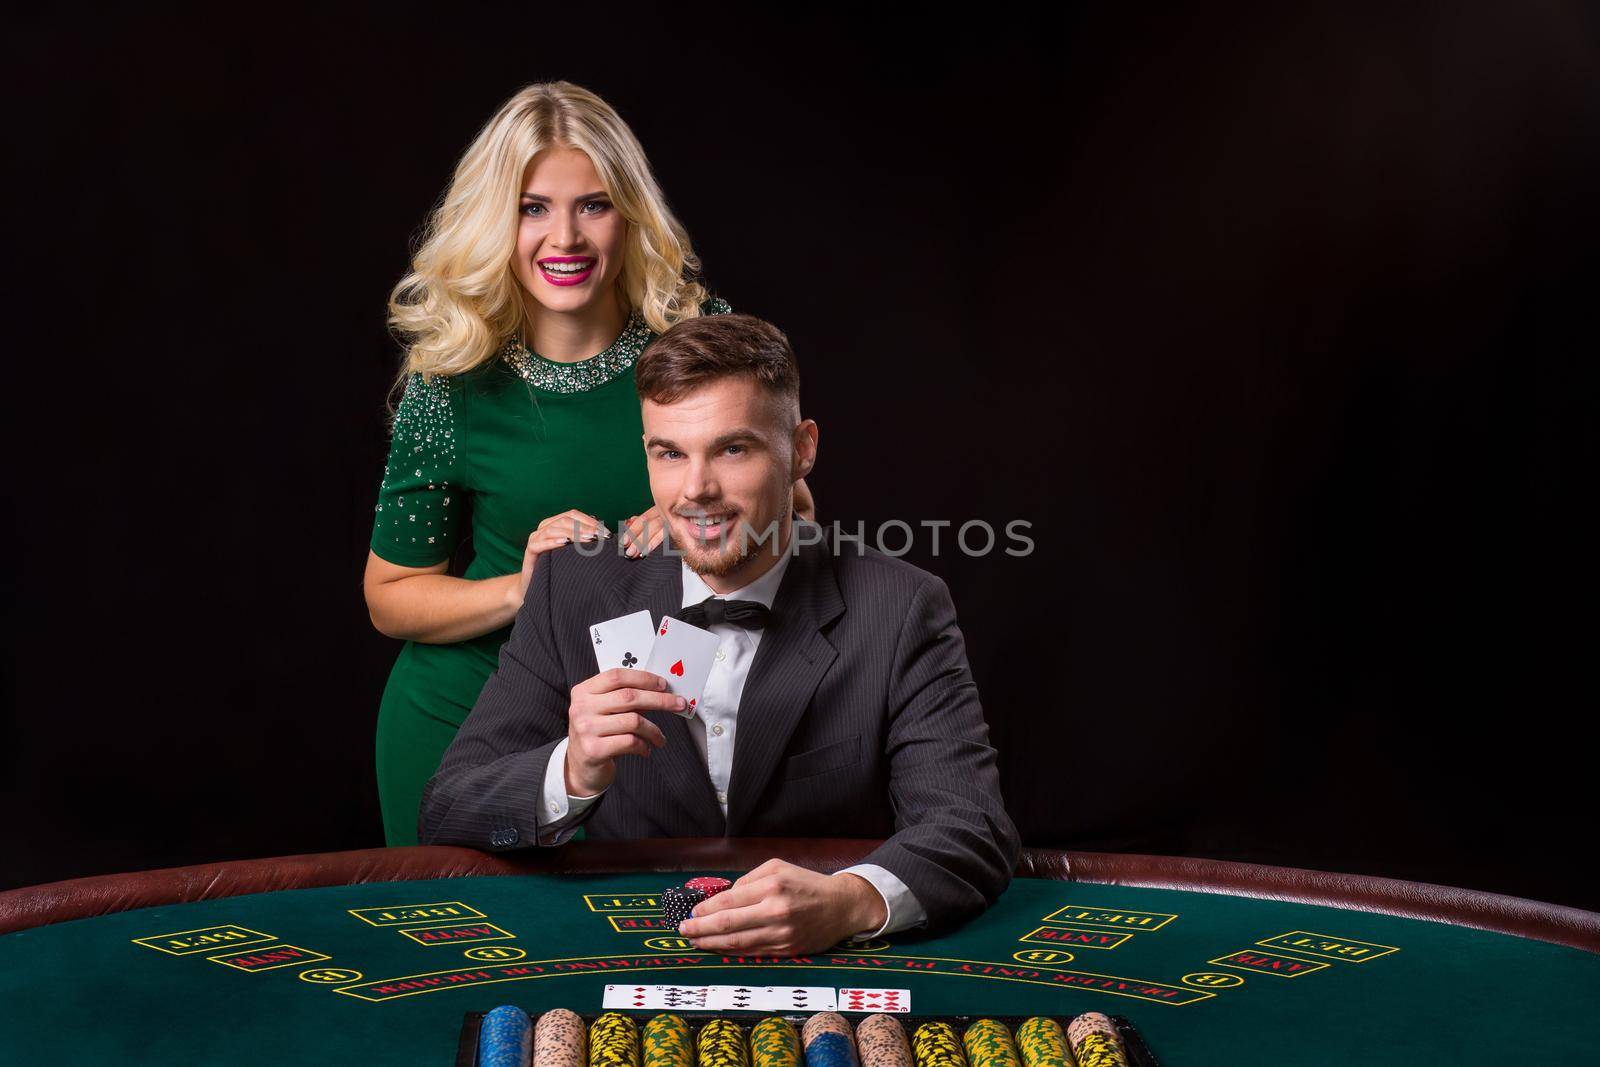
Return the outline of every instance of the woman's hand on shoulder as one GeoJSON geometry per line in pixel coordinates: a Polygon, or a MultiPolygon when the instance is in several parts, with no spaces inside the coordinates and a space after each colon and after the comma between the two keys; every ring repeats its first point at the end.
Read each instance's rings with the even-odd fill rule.
{"type": "Polygon", "coordinates": [[[547,551],[578,541],[593,541],[596,537],[609,538],[611,532],[595,517],[576,509],[570,509],[542,521],[527,540],[518,583],[515,589],[515,607],[519,609],[531,581],[538,558],[547,551]]]}
{"type": "Polygon", "coordinates": [[[667,530],[667,521],[664,514],[659,507],[653,506],[645,512],[627,519],[623,525],[623,538],[624,554],[629,558],[638,558],[654,550],[661,542],[667,530]]]}

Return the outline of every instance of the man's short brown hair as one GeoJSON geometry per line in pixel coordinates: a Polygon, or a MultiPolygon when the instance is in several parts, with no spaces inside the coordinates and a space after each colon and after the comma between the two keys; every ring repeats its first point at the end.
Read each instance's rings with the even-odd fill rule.
{"type": "Polygon", "coordinates": [[[731,313],[698,317],[676,323],[649,344],[637,361],[635,375],[639,397],[661,404],[673,403],[698,387],[731,375],[751,377],[760,389],[786,405],[798,419],[800,382],[796,359],[785,334],[770,323],[748,314],[731,313]]]}

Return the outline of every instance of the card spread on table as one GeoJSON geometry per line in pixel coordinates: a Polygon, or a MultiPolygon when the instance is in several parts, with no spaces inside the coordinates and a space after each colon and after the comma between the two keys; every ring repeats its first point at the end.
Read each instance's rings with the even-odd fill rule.
{"type": "Polygon", "coordinates": [[[602,1008],[628,1008],[651,1009],[659,1008],[704,1009],[707,1005],[707,992],[709,987],[698,986],[644,985],[606,985],[603,999],[602,1008]]]}
{"type": "Polygon", "coordinates": [[[862,989],[840,988],[838,992],[838,1006],[836,1010],[857,1012],[910,1013],[910,991],[906,989],[868,988],[862,989]]]}
{"type": "MultiPolygon", "coordinates": [[[[605,986],[602,1008],[652,1009],[669,1008],[717,1011],[834,1011],[843,1007],[834,989],[829,987],[714,985],[710,986],[626,985],[614,984],[605,986]]],[[[902,990],[867,990],[863,993],[895,993],[907,1007],[868,1007],[848,1010],[877,1011],[909,1011],[909,994],[902,990]]]]}
{"type": "Polygon", "coordinates": [[[762,1010],[760,996],[763,992],[763,987],[747,986],[714,985],[708,987],[707,1009],[716,1011],[739,1010],[762,1010]]]}
{"type": "Polygon", "coordinates": [[[716,634],[668,616],[663,618],[656,632],[644,669],[667,679],[669,692],[687,699],[689,707],[681,714],[686,718],[693,716],[708,679],[721,640],[716,634]]]}
{"type": "Polygon", "coordinates": [[[831,987],[771,986],[764,989],[763,1010],[800,1010],[818,1012],[837,1010],[835,990],[831,987]]]}
{"type": "Polygon", "coordinates": [[[646,609],[591,626],[590,636],[599,671],[620,667],[640,670],[655,639],[655,629],[650,611],[646,609]]]}

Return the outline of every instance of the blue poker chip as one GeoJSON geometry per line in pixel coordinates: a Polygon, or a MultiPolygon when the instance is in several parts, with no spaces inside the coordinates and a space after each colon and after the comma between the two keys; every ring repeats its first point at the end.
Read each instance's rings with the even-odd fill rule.
{"type": "Polygon", "coordinates": [[[824,1032],[816,1035],[804,1050],[805,1067],[859,1067],[853,1043],[849,1038],[835,1032],[824,1032]]]}
{"type": "Polygon", "coordinates": [[[483,1017],[479,1033],[478,1064],[482,1067],[527,1067],[531,1060],[533,1030],[530,1018],[521,1008],[511,1005],[496,1007],[483,1017]]]}

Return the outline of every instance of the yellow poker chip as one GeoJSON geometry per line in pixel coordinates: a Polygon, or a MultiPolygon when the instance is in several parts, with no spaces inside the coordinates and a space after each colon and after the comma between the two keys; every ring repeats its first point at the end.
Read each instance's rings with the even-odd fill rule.
{"type": "Polygon", "coordinates": [[[748,1067],[743,1030],[736,1024],[726,1019],[714,1019],[703,1025],[697,1037],[698,1056],[701,1067],[748,1067]]]}
{"type": "Polygon", "coordinates": [[[768,1017],[757,1023],[750,1033],[750,1046],[752,1058],[752,1067],[798,1067],[801,1059],[801,1053],[799,1037],[794,1028],[788,1021],[778,1017],[768,1017]]]}
{"type": "Polygon", "coordinates": [[[1018,1028],[1016,1036],[1018,1045],[1025,1067],[1073,1067],[1073,1058],[1069,1048],[1065,1031],[1051,1018],[1035,1017],[1027,1020],[1018,1028]]]}
{"type": "Polygon", "coordinates": [[[631,1017],[612,1012],[600,1015],[591,1026],[589,1033],[589,1067],[639,1067],[639,1049],[637,1028],[631,1017]]]}
{"type": "Polygon", "coordinates": [[[969,1026],[964,1036],[964,1043],[967,1057],[972,1067],[1021,1067],[1020,1060],[1010,1032],[1002,1023],[992,1019],[980,1019],[969,1026]]]}
{"type": "Polygon", "coordinates": [[[966,1067],[966,1058],[955,1032],[948,1024],[941,1022],[930,1022],[919,1026],[913,1034],[912,1045],[917,1067],[966,1067]]]}

